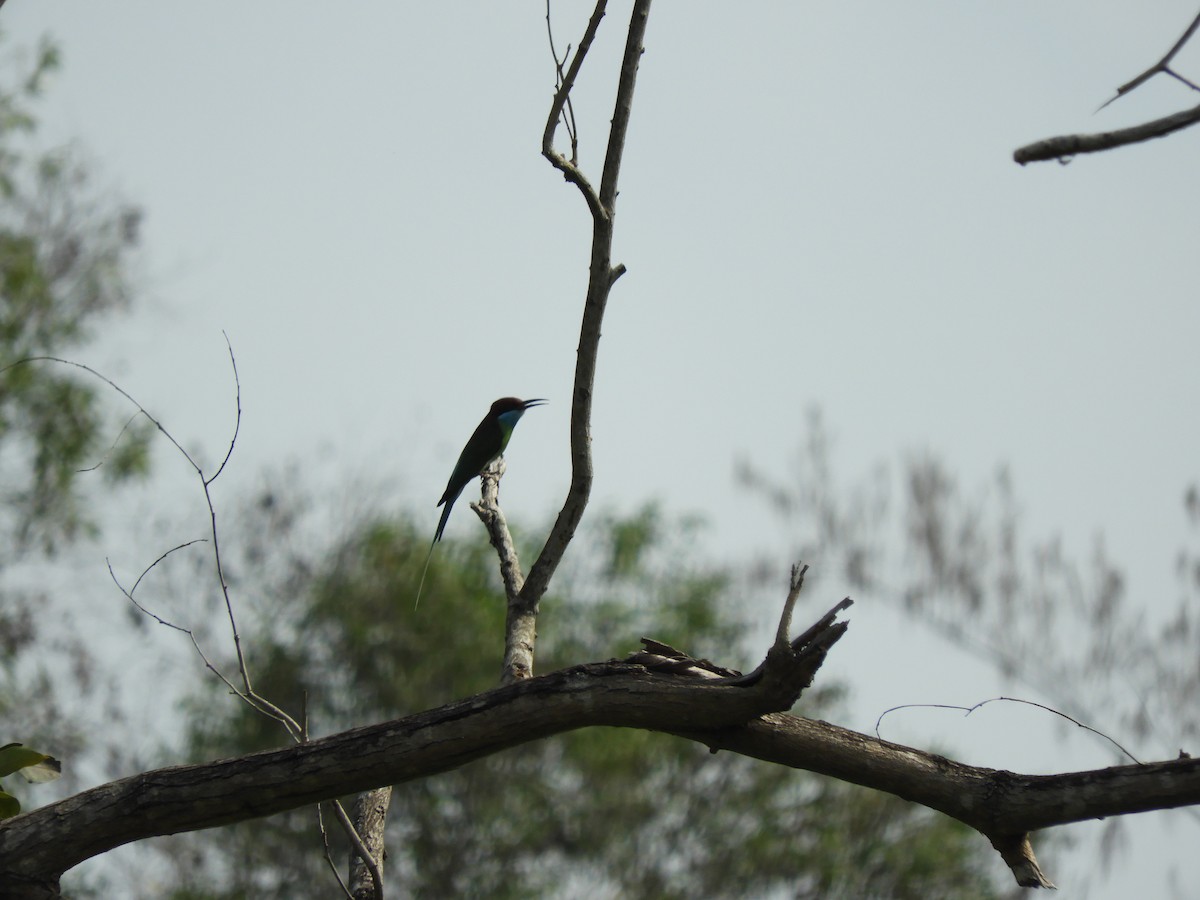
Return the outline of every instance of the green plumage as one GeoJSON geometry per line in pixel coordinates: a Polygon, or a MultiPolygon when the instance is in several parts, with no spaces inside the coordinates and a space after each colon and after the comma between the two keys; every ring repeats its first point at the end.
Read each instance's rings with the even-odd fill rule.
{"type": "Polygon", "coordinates": [[[454,504],[465,487],[503,453],[508,444],[516,424],[527,409],[547,402],[543,399],[523,401],[513,396],[495,400],[487,414],[479,424],[464,447],[453,470],[443,494],[437,505],[445,505],[426,559],[417,596],[418,603],[433,549],[442,536],[454,504]]]}

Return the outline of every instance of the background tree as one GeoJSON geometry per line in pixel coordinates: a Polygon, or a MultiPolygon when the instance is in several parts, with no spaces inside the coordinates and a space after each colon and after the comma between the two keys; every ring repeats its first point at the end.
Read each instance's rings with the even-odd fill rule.
{"type": "Polygon", "coordinates": [[[7,41],[0,43],[0,65],[16,79],[0,87],[0,599],[0,716],[5,726],[5,739],[52,746],[63,756],[77,757],[85,742],[85,723],[72,713],[71,695],[87,695],[94,686],[90,650],[83,636],[59,633],[48,638],[45,627],[57,605],[53,580],[23,577],[33,566],[44,565],[74,539],[96,534],[96,520],[89,510],[99,499],[99,485],[117,483],[147,471],[147,428],[115,418],[110,398],[69,371],[39,362],[17,364],[30,358],[77,353],[89,344],[98,328],[129,307],[133,294],[128,275],[129,259],[137,241],[139,211],[104,199],[91,187],[88,169],[75,151],[39,147],[34,109],[47,79],[60,63],[56,46],[44,40],[29,58],[7,41]],[[84,477],[83,471],[98,468],[102,477],[84,477]]]}
{"type": "MultiPolygon", "coordinates": [[[[1180,589],[1172,610],[1156,616],[1127,596],[1126,580],[1101,535],[1094,539],[1091,558],[1081,563],[1064,550],[1061,535],[1032,539],[1021,526],[1017,496],[1007,471],[1002,468],[988,484],[967,488],[944,461],[929,453],[908,455],[890,466],[881,461],[869,474],[843,488],[832,440],[818,411],[807,417],[807,434],[789,474],[779,479],[746,460],[738,465],[738,480],[775,510],[797,555],[837,562],[822,578],[844,579],[858,595],[893,605],[916,623],[995,668],[1005,681],[1033,690],[1058,711],[1115,739],[1107,748],[1115,765],[1131,761],[1123,747],[1165,757],[1193,744],[1200,726],[1200,712],[1192,701],[1200,692],[1200,673],[1195,656],[1200,618],[1200,569],[1195,548],[1180,548],[1176,566],[1180,589]]],[[[1119,853],[1123,817],[1106,821],[1100,857],[1110,863],[1119,853]]],[[[1182,506],[1193,532],[1199,519],[1196,488],[1186,490],[1182,506]]],[[[1195,815],[1179,815],[1182,828],[1196,828],[1195,815]]],[[[749,566],[752,574],[766,567],[763,559],[749,566]]]]}

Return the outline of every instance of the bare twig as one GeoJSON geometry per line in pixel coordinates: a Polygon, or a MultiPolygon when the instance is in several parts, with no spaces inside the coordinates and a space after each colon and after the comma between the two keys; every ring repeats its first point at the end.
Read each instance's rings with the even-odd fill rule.
{"type": "MultiPolygon", "coordinates": [[[[382,876],[379,867],[370,851],[366,847],[356,828],[347,815],[340,801],[334,799],[333,806],[338,820],[351,842],[354,850],[367,867],[371,875],[374,892],[372,900],[384,900],[382,876]]],[[[338,882],[342,885],[342,880],[339,875],[338,882]]]]}
{"type": "MultiPolygon", "coordinates": [[[[333,860],[332,853],[328,838],[328,833],[324,823],[324,818],[322,804],[318,802],[315,806],[319,832],[321,834],[325,859],[344,896],[350,900],[354,900],[353,896],[341,876],[338,866],[333,860]]],[[[380,895],[379,900],[383,900],[380,895]]]]}
{"type": "Polygon", "coordinates": [[[147,573],[173,552],[196,543],[204,542],[204,539],[196,539],[175,547],[163,554],[142,572],[131,589],[126,589],[115,574],[110,561],[106,560],[110,577],[121,592],[139,611],[153,619],[159,624],[187,635],[202,662],[232,693],[257,710],[280,723],[295,740],[302,742],[304,728],[285,712],[257,694],[237,686],[209,659],[192,629],[178,625],[158,615],[143,605],[134,597],[134,593],[147,573]]]}
{"type": "MultiPolygon", "coordinates": [[[[560,120],[567,133],[571,149],[570,164],[577,167],[578,161],[578,134],[572,100],[568,92],[566,97],[565,110],[560,115],[560,120]]],[[[560,59],[556,50],[551,22],[551,2],[547,0],[546,5],[546,19],[548,42],[556,70],[556,92],[561,89],[564,82],[564,63],[570,55],[571,47],[568,43],[564,56],[560,59]]]]}
{"type": "Polygon", "coordinates": [[[605,217],[597,193],[578,167],[574,148],[571,161],[553,148],[554,136],[582,65],[590,49],[606,9],[606,0],[598,0],[570,65],[564,75],[559,68],[557,75],[558,87],[553,98],[543,134],[542,154],[556,168],[563,172],[564,178],[579,188],[594,218],[605,217]]]}
{"type": "Polygon", "coordinates": [[[236,359],[227,333],[222,330],[222,334],[226,341],[228,351],[235,384],[235,397],[236,411],[235,426],[229,447],[223,460],[215,473],[205,481],[206,486],[212,483],[220,476],[233,453],[240,430],[240,425],[242,414],[240,380],[237,368],[236,359]]]}
{"type": "Polygon", "coordinates": [[[158,419],[130,394],[109,378],[91,367],[84,364],[52,356],[31,357],[17,361],[0,370],[0,374],[19,365],[42,361],[48,361],[77,368],[103,381],[127,400],[158,429],[177,450],[196,473],[201,482],[210,518],[210,531],[213,543],[214,559],[232,633],[241,676],[246,694],[252,694],[252,688],[242,649],[219,548],[215,509],[209,488],[212,483],[223,470],[232,452],[240,426],[241,411],[240,398],[240,382],[231,345],[226,334],[226,340],[234,376],[237,398],[237,418],[230,448],[216,473],[208,478],[201,465],[191,456],[158,419]]]}
{"type": "MultiPolygon", "coordinates": [[[[197,538],[178,545],[166,551],[146,568],[139,576],[130,590],[126,595],[132,601],[132,595],[136,590],[145,576],[168,556],[177,551],[197,543],[205,542],[204,538],[197,538]]],[[[112,567],[106,557],[110,574],[112,575],[112,567]]],[[[143,608],[143,612],[147,612],[143,608]]],[[[136,601],[133,601],[137,606],[136,601]]]]}
{"type": "Polygon", "coordinates": [[[127,392],[110,379],[91,367],[81,363],[53,356],[36,356],[23,358],[0,369],[0,374],[21,365],[30,364],[36,362],[52,362],[76,368],[81,370],[104,382],[116,391],[138,409],[176,448],[196,472],[203,478],[203,472],[197,463],[163,426],[160,421],[151,414],[127,392]]]}
{"type": "Polygon", "coordinates": [[[1189,40],[1200,26],[1200,15],[1199,13],[1182,35],[1165,55],[1156,63],[1133,79],[1118,88],[1115,95],[1103,104],[1100,109],[1104,108],[1116,100],[1135,89],[1159,73],[1165,73],[1175,77],[1193,89],[1199,89],[1189,81],[1183,78],[1168,67],[1176,55],[1189,40]]]}
{"type": "Polygon", "coordinates": [[[142,415],[140,411],[134,413],[125,423],[108,449],[98,462],[90,466],[77,470],[78,473],[83,473],[95,471],[105,464],[113,454],[121,439],[134,421],[142,415]]]}
{"type": "Polygon", "coordinates": [[[880,724],[887,715],[900,710],[925,708],[959,710],[964,712],[964,717],[991,703],[1003,701],[1028,705],[1044,710],[1065,719],[1073,724],[1106,740],[1136,764],[1141,764],[1140,760],[1112,737],[1052,707],[1034,701],[1003,696],[984,700],[969,707],[949,704],[904,704],[884,710],[878,718],[875,727],[875,736],[880,737],[880,724]]]}
{"type": "MultiPolygon", "coordinates": [[[[210,671],[235,695],[254,708],[281,723],[291,733],[295,729],[298,734],[300,729],[293,719],[280,709],[254,694],[246,692],[233,683],[208,657],[201,646],[193,630],[176,624],[156,614],[136,600],[133,594],[137,584],[131,589],[126,589],[117,577],[109,562],[108,571],[114,583],[122,593],[139,611],[153,619],[159,624],[187,635],[191,641],[194,649],[206,668],[210,671]]],[[[170,553],[185,545],[181,545],[164,554],[142,573],[137,582],[139,584],[146,573],[170,553]]]]}
{"type": "MultiPolygon", "coordinates": [[[[223,472],[235,449],[242,414],[240,385],[235,356],[227,334],[223,332],[229,353],[236,391],[236,421],[229,448],[217,469],[211,476],[206,476],[203,467],[191,456],[158,419],[130,394],[109,378],[87,365],[56,357],[47,356],[26,358],[0,369],[0,374],[18,365],[40,361],[49,361],[77,368],[103,381],[127,400],[158,429],[186,460],[200,480],[209,514],[211,540],[218,579],[232,633],[242,686],[238,687],[213,664],[201,646],[192,629],[177,625],[154,613],[134,598],[134,593],[146,575],[168,556],[176,551],[207,539],[197,539],[177,545],[164,553],[144,569],[130,589],[124,588],[108,561],[110,577],[125,597],[141,612],[163,625],[186,634],[203,663],[233,693],[257,711],[280,723],[294,742],[302,744],[308,741],[306,716],[302,724],[280,708],[254,691],[243,651],[220,551],[217,517],[210,487],[223,472]]],[[[334,801],[338,819],[353,844],[362,851],[370,866],[374,865],[339,802],[334,801]]],[[[376,898],[382,898],[380,883],[376,894],[376,898]]]]}

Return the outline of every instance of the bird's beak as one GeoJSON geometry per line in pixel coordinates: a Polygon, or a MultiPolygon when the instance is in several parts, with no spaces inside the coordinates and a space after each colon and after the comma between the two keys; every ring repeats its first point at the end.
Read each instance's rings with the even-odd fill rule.
{"type": "Polygon", "coordinates": [[[538,398],[534,399],[523,401],[523,408],[526,410],[535,406],[546,404],[548,401],[545,399],[538,398]]]}

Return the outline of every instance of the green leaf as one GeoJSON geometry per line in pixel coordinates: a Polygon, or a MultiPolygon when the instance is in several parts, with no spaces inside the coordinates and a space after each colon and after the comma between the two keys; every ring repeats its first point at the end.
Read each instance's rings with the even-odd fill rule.
{"type": "Polygon", "coordinates": [[[20,805],[16,798],[0,789],[0,820],[10,818],[16,815],[20,812],[20,805]]]}
{"type": "Polygon", "coordinates": [[[57,779],[61,773],[61,763],[54,758],[17,743],[11,743],[0,748],[0,778],[18,772],[30,782],[41,783],[57,779]]]}

